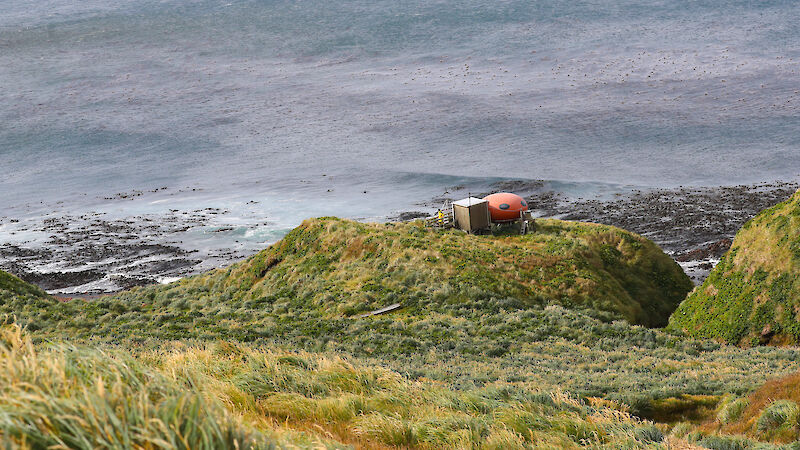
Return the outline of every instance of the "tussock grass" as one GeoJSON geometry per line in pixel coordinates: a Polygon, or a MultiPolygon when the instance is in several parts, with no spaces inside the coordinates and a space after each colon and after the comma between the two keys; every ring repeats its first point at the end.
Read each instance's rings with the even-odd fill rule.
{"type": "Polygon", "coordinates": [[[768,435],[778,432],[783,428],[796,432],[798,427],[798,418],[800,418],[800,407],[794,401],[788,400],[776,400],[769,404],[761,413],[756,423],[756,428],[758,432],[768,435]]]}
{"type": "Polygon", "coordinates": [[[60,344],[34,345],[16,324],[0,328],[0,439],[16,448],[165,448],[186,449],[219,448],[340,447],[347,443],[362,447],[443,448],[576,448],[582,446],[629,448],[642,448],[659,443],[664,437],[652,424],[605,405],[585,403],[561,391],[532,391],[503,383],[468,392],[458,392],[430,382],[410,382],[388,369],[355,365],[339,357],[256,349],[246,345],[222,342],[192,346],[176,343],[131,354],[116,348],[97,349],[60,344]]]}
{"type": "Polygon", "coordinates": [[[741,418],[745,410],[749,405],[749,400],[746,398],[737,397],[732,395],[727,395],[720,404],[717,411],[716,420],[723,425],[727,425],[737,421],[741,418]]]}
{"type": "Polygon", "coordinates": [[[423,316],[406,312],[360,319],[325,319],[315,310],[280,311],[233,300],[208,305],[168,288],[162,298],[156,297],[145,304],[121,301],[126,297],[64,303],[42,298],[32,302],[25,298],[0,296],[0,307],[28,325],[34,340],[50,339],[89,343],[112,343],[131,348],[161,347],[165,335],[184,341],[227,339],[273,348],[343,354],[372,366],[385,366],[411,380],[430,380],[460,391],[468,391],[496,383],[511,383],[529,389],[563,389],[581,397],[601,397],[629,406],[631,413],[653,419],[671,416],[668,420],[697,420],[695,410],[708,407],[702,402],[685,401],[693,396],[746,395],[764,382],[767,376],[792,373],[800,352],[790,348],[764,348],[742,349],[706,341],[688,339],[619,321],[607,322],[558,306],[525,310],[513,309],[513,305],[487,301],[456,315],[433,311],[423,316]],[[670,398],[684,399],[677,410],[670,398]]]}
{"type": "Polygon", "coordinates": [[[702,432],[741,435],[757,441],[762,441],[780,443],[789,443],[800,439],[800,374],[796,373],[785,377],[770,381],[746,397],[734,399],[724,402],[716,421],[705,424],[701,429],[702,432]],[[729,413],[729,409],[735,409],[735,413],[729,413]]]}
{"type": "Polygon", "coordinates": [[[716,442],[718,448],[796,448],[800,433],[800,372],[771,381],[744,397],[731,396],[722,401],[715,420],[709,421],[690,433],[690,438],[698,442],[716,442]]]}
{"type": "Polygon", "coordinates": [[[274,448],[276,441],[249,429],[230,416],[215,402],[209,401],[197,392],[188,391],[169,377],[148,368],[130,357],[112,356],[97,350],[63,345],[38,351],[17,326],[5,326],[0,331],[0,437],[8,446],[24,448],[142,448],[206,449],[227,448],[274,448]]]}

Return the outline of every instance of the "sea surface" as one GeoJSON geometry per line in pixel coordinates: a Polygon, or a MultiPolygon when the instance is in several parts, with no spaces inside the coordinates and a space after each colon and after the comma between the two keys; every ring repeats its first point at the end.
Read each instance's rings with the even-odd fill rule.
{"type": "MultiPolygon", "coordinates": [[[[276,240],[306,217],[330,215],[382,221],[404,211],[435,209],[433,199],[444,194],[482,192],[493,183],[510,179],[545,180],[548,187],[571,196],[600,197],[637,188],[728,185],[799,179],[800,168],[800,2],[708,0],[504,1],[351,1],[5,0],[0,8],[0,245],[42,249],[52,245],[54,231],[90,230],[83,239],[91,243],[93,222],[129,223],[137,239],[182,247],[210,266],[249,254],[276,240]]],[[[86,263],[53,261],[35,270],[87,270],[86,263]]],[[[93,281],[92,289],[115,288],[108,279],[93,281]]]]}

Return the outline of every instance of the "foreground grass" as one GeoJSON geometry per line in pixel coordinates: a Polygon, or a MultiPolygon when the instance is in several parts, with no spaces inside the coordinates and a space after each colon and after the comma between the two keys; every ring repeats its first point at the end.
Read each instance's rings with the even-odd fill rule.
{"type": "Polygon", "coordinates": [[[0,436],[5,444],[23,448],[201,448],[205,449],[246,447],[253,448],[273,448],[277,441],[250,430],[225,412],[217,403],[209,402],[198,392],[187,391],[181,384],[163,374],[149,369],[130,357],[112,357],[97,350],[67,346],[54,347],[39,353],[17,326],[6,326],[0,332],[0,436]]]}
{"type": "MultiPolygon", "coordinates": [[[[457,314],[447,309],[405,310],[384,316],[364,317],[326,317],[325,307],[283,309],[271,303],[239,298],[233,293],[242,287],[241,278],[221,271],[160,288],[140,289],[112,298],[64,303],[50,298],[0,294],[0,309],[26,326],[34,340],[65,340],[92,345],[100,343],[114,344],[129,348],[160,347],[165,340],[213,341],[223,339],[276,348],[342,354],[368,364],[390,368],[410,380],[430,380],[463,392],[499,383],[510,383],[530,389],[563,389],[584,399],[597,397],[628,405],[632,414],[670,422],[697,415],[696,411],[726,394],[745,395],[764,383],[768,377],[792,373],[800,352],[790,348],[741,349],[708,341],[687,339],[622,321],[605,321],[559,306],[521,309],[510,302],[476,300],[457,314]]],[[[303,283],[313,285],[318,282],[309,276],[303,283]]],[[[244,284],[247,293],[252,285],[244,284]]]]}
{"type": "MultiPolygon", "coordinates": [[[[95,347],[57,343],[35,343],[14,324],[0,327],[0,439],[7,448],[296,448],[475,448],[498,449],[531,448],[692,448],[690,442],[708,448],[773,448],[763,442],[783,443],[798,439],[797,375],[771,384],[746,397],[728,396],[718,405],[714,422],[700,426],[683,422],[675,426],[658,425],[632,416],[624,404],[597,398],[579,399],[558,389],[542,389],[525,383],[495,382],[479,388],[458,388],[430,380],[411,381],[397,372],[329,354],[291,352],[227,341],[199,343],[165,342],[155,348],[130,350],[105,344],[95,347]]],[[[705,403],[713,413],[715,401],[685,395],[683,404],[705,403]]],[[[681,406],[674,400],[661,405],[666,409],[681,406]]]]}
{"type": "Polygon", "coordinates": [[[800,385],[800,373],[796,373],[786,377],[771,381],[746,397],[729,396],[722,404],[714,422],[706,425],[703,429],[728,434],[743,434],[755,439],[760,439],[788,443],[794,442],[800,439],[800,385]]]}
{"type": "Polygon", "coordinates": [[[652,423],[636,419],[611,402],[584,403],[558,391],[526,390],[504,382],[469,392],[455,392],[433,382],[411,382],[387,369],[354,365],[342,358],[255,349],[242,344],[220,342],[188,347],[179,343],[131,354],[120,349],[99,349],[61,344],[35,345],[14,325],[0,329],[0,439],[21,448],[210,448],[342,447],[346,445],[430,448],[574,448],[580,446],[642,448],[661,442],[664,436],[652,423]]]}
{"type": "Polygon", "coordinates": [[[770,381],[754,392],[746,396],[728,395],[718,405],[714,414],[710,420],[698,427],[681,424],[673,429],[673,434],[697,445],[714,449],[800,449],[800,383],[800,372],[788,376],[770,381]]]}

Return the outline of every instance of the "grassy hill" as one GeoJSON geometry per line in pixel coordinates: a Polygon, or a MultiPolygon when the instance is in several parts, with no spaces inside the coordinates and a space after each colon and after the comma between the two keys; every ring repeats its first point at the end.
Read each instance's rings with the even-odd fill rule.
{"type": "Polygon", "coordinates": [[[281,346],[290,350],[345,353],[368,364],[383,365],[415,379],[426,378],[465,388],[497,382],[515,382],[532,386],[563,387],[578,395],[604,397],[628,404],[636,412],[650,417],[655,400],[679,396],[744,392],[764,381],[763,371],[783,373],[789,369],[792,349],[763,354],[726,348],[705,342],[677,338],[663,332],[629,324],[622,318],[652,324],[662,322],[690,285],[678,266],[648,240],[612,227],[548,220],[539,221],[537,234],[525,236],[471,236],[458,232],[427,229],[415,224],[366,224],[327,218],[308,220],[279,243],[238,264],[164,286],[150,286],[95,300],[9,299],[0,304],[0,313],[11,314],[39,340],[74,340],[139,347],[159,347],[163,341],[231,340],[281,346]],[[366,311],[399,302],[404,307],[388,315],[360,317],[366,311]]]}
{"type": "MultiPolygon", "coordinates": [[[[57,306],[57,301],[48,295],[45,291],[14,276],[0,270],[0,323],[9,322],[13,322],[19,317],[26,322],[32,322],[30,319],[36,315],[57,306]]],[[[30,329],[35,330],[37,326],[35,323],[31,323],[30,329]]]]}
{"type": "Polygon", "coordinates": [[[239,264],[166,287],[142,289],[120,297],[130,303],[137,300],[167,306],[171,297],[192,297],[206,306],[223,302],[231,308],[242,307],[279,313],[316,311],[321,319],[350,317],[400,302],[409,314],[424,314],[429,310],[461,315],[466,310],[528,309],[557,304],[608,319],[625,319],[632,323],[653,326],[665,325],[670,314],[693,286],[680,268],[653,243],[641,237],[613,227],[541,219],[537,233],[524,236],[472,236],[456,231],[439,231],[425,228],[418,224],[365,224],[333,218],[307,220],[277,244],[239,264]]]}
{"type": "Polygon", "coordinates": [[[696,423],[711,414],[721,399],[746,397],[771,376],[794,372],[800,351],[790,348],[741,348],[674,335],[628,322],[657,323],[643,319],[646,314],[669,314],[669,306],[655,305],[653,298],[675,303],[686,279],[674,263],[645,239],[608,226],[542,220],[539,234],[527,236],[474,236],[422,228],[414,224],[364,224],[329,218],[307,221],[279,243],[241,263],[167,285],[142,288],[99,299],[62,302],[8,275],[0,296],[0,312],[26,328],[24,336],[14,324],[0,331],[0,439],[34,447],[129,445],[204,448],[288,447],[313,448],[568,448],[572,447],[651,448],[730,436],[700,429],[696,423]],[[386,315],[362,316],[363,312],[398,302],[403,308],[386,315]]]}
{"type": "Polygon", "coordinates": [[[548,220],[541,220],[536,234],[521,236],[472,236],[459,232],[428,229],[416,224],[365,224],[332,218],[307,220],[278,243],[240,263],[168,285],[140,288],[89,302],[76,301],[45,308],[24,301],[7,304],[1,311],[17,314],[29,329],[53,330],[79,337],[158,339],[233,338],[244,342],[273,337],[320,350],[332,341],[353,345],[371,337],[362,350],[372,353],[414,353],[431,346],[443,347],[473,341],[473,347],[460,346],[463,352],[502,354],[524,332],[545,326],[540,319],[546,306],[560,306],[582,312],[606,322],[621,319],[650,326],[665,324],[670,313],[692,286],[678,265],[648,240],[613,227],[548,220]],[[388,319],[357,320],[361,314],[396,303],[403,306],[388,319]],[[506,324],[515,314],[525,325],[511,329],[506,324]],[[417,324],[399,327],[397,321],[417,324]]]}
{"type": "Polygon", "coordinates": [[[680,306],[671,318],[669,327],[693,336],[718,339],[725,342],[747,345],[800,343],[800,253],[800,191],[788,200],[764,211],[745,224],[737,234],[730,250],[715,268],[703,285],[696,288],[680,306]]]}

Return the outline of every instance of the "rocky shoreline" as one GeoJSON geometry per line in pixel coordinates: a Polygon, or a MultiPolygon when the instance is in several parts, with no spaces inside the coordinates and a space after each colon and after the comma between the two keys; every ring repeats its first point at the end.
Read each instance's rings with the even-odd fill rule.
{"type": "Polygon", "coordinates": [[[0,243],[0,268],[48,291],[62,296],[85,297],[176,279],[245,257],[248,253],[232,248],[223,248],[198,250],[187,247],[182,240],[189,231],[204,229],[203,233],[213,233],[227,228],[213,225],[212,221],[228,212],[214,208],[188,211],[173,210],[168,214],[134,216],[121,219],[108,217],[100,213],[80,216],[64,215],[46,218],[42,221],[21,222],[13,218],[16,228],[8,234],[24,234],[47,235],[44,239],[34,243],[0,243]]]}
{"type": "MultiPolygon", "coordinates": [[[[43,220],[26,222],[14,217],[0,217],[0,225],[14,226],[10,234],[31,233],[46,237],[35,245],[25,241],[0,244],[0,268],[58,295],[69,297],[89,297],[142,285],[168,281],[228,264],[248,256],[263,247],[239,244],[234,236],[228,236],[208,248],[196,249],[182,240],[189,232],[219,235],[236,232],[235,225],[225,225],[226,210],[209,208],[187,211],[172,210],[169,214],[111,218],[101,214],[77,216],[52,214],[43,220]]],[[[645,236],[657,243],[681,265],[694,282],[699,284],[731,245],[731,240],[742,224],[762,210],[788,198],[800,185],[785,182],[732,186],[643,190],[635,190],[605,198],[574,198],[548,188],[544,181],[505,181],[485,187],[486,191],[475,195],[481,196],[498,191],[512,191],[524,196],[536,216],[602,223],[619,227],[645,236]]],[[[446,189],[443,195],[418,203],[418,209],[396,214],[386,220],[411,220],[429,215],[444,202],[457,199],[464,187],[454,186],[446,189]]]]}

